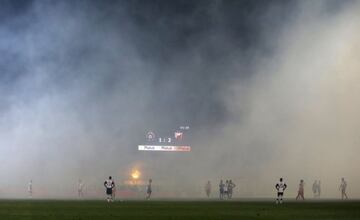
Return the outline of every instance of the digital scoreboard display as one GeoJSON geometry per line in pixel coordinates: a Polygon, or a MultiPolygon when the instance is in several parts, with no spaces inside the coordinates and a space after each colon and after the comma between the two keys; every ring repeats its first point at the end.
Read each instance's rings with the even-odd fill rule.
{"type": "Polygon", "coordinates": [[[191,147],[189,143],[190,127],[188,126],[179,126],[179,127],[170,131],[163,132],[152,130],[148,130],[144,135],[144,144],[138,146],[138,151],[148,151],[171,152],[191,152],[191,147]]]}

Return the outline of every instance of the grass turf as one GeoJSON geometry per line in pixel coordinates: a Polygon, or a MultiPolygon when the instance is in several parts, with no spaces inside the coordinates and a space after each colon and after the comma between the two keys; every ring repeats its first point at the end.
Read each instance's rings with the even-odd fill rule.
{"type": "Polygon", "coordinates": [[[49,201],[43,200],[25,201],[16,201],[4,200],[0,202],[0,220],[6,220],[33,219],[39,220],[44,219],[49,220],[62,219],[69,220],[98,219],[145,219],[149,220],[156,219],[200,219],[204,220],[211,219],[275,219],[277,220],[288,219],[294,220],[299,219],[360,219],[360,201],[344,202],[288,202],[281,205],[277,205],[272,202],[254,202],[234,201],[230,202],[210,201],[147,201],[134,201],[116,202],[109,204],[103,201],[49,201]]]}

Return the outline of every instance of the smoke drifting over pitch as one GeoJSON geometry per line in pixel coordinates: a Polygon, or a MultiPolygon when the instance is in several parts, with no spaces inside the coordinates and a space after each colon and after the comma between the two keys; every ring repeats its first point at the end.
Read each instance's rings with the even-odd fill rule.
{"type": "Polygon", "coordinates": [[[151,177],[154,185],[168,192],[173,188],[177,189],[176,196],[200,196],[207,179],[212,181],[214,191],[220,178],[231,178],[237,185],[234,196],[263,197],[273,196],[275,183],[281,175],[288,183],[288,196],[295,196],[298,180],[305,179],[305,193],[309,195],[312,182],[321,178],[324,197],[337,197],[340,177],[345,177],[349,185],[349,196],[360,197],[360,179],[356,169],[359,165],[360,123],[358,116],[360,109],[360,36],[360,3],[355,1],[288,1],[284,2],[274,1],[259,2],[249,1],[123,1],[111,2],[66,1],[57,3],[44,1],[4,2],[1,8],[0,45],[0,90],[1,94],[0,111],[0,197],[26,197],[26,184],[32,178],[34,190],[41,197],[69,197],[74,195],[79,177],[95,191],[110,174],[120,183],[127,178],[133,167],[141,168],[145,179],[151,177]],[[193,152],[186,154],[149,154],[137,152],[137,147],[147,128],[164,129],[185,124],[190,125],[193,138],[193,152]]]}

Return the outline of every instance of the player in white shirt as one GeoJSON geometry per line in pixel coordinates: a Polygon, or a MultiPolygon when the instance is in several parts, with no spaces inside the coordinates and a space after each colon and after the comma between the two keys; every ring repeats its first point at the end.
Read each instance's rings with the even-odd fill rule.
{"type": "Polygon", "coordinates": [[[224,194],[223,198],[226,198],[224,199],[228,198],[228,192],[229,182],[230,181],[226,180],[224,186],[224,194]]]}
{"type": "Polygon", "coordinates": [[[83,197],[83,193],[84,185],[81,179],[79,179],[78,186],[78,197],[81,198],[83,197]]]}
{"type": "Polygon", "coordinates": [[[28,190],[29,198],[32,198],[33,194],[32,180],[30,180],[30,182],[28,184],[28,190]]]}
{"type": "Polygon", "coordinates": [[[111,175],[110,177],[109,175],[109,179],[105,180],[104,185],[106,189],[107,200],[108,202],[112,202],[113,200],[112,195],[112,191],[115,186],[114,180],[113,182],[111,175]]]}
{"type": "Polygon", "coordinates": [[[343,200],[345,199],[343,198],[348,199],[348,197],[346,193],[347,183],[343,177],[341,180],[341,183],[339,189],[341,192],[341,199],[343,200]]]}
{"type": "Polygon", "coordinates": [[[275,186],[275,187],[277,191],[277,197],[276,201],[277,205],[279,203],[281,204],[283,201],[283,196],[284,192],[287,187],[286,183],[283,180],[283,178],[280,178],[280,180],[275,186]]]}

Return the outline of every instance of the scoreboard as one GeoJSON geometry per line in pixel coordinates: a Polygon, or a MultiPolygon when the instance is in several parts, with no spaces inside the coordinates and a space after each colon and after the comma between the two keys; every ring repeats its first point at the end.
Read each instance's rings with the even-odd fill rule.
{"type": "Polygon", "coordinates": [[[189,143],[190,139],[189,137],[190,131],[190,126],[180,126],[177,128],[169,131],[163,132],[156,131],[152,130],[147,131],[144,137],[145,137],[144,144],[138,145],[138,151],[148,151],[171,152],[191,152],[191,147],[189,143]]]}

